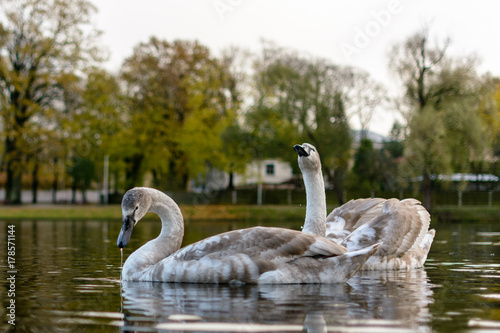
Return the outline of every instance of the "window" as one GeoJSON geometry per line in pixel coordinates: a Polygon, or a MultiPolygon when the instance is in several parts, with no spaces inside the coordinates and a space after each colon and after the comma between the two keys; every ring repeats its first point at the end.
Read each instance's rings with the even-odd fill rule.
{"type": "Polygon", "coordinates": [[[274,175],[275,173],[274,164],[267,164],[266,167],[266,175],[274,175]]]}

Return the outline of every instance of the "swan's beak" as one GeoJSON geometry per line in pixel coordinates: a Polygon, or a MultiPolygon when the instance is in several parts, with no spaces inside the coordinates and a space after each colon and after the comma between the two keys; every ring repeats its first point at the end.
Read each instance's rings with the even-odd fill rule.
{"type": "Polygon", "coordinates": [[[125,218],[124,216],[122,227],[120,233],[118,237],[117,244],[118,247],[121,248],[125,247],[128,244],[135,222],[132,216],[126,216],[125,218]]]}
{"type": "Polygon", "coordinates": [[[298,153],[299,157],[308,157],[309,155],[306,151],[303,146],[297,144],[293,147],[296,152],[298,153]]]}

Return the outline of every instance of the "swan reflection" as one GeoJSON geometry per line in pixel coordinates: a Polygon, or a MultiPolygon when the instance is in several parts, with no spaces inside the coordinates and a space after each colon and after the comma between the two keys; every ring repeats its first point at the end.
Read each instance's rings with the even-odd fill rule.
{"type": "Polygon", "coordinates": [[[237,286],[206,284],[179,284],[123,281],[122,289],[124,320],[123,331],[143,330],[148,328],[153,331],[168,329],[177,329],[188,331],[210,326],[211,331],[220,325],[221,330],[272,331],[291,331],[325,332],[329,330],[339,330],[346,327],[379,327],[386,331],[396,330],[429,331],[430,312],[428,307],[432,300],[432,291],[425,270],[411,271],[370,271],[360,272],[347,283],[341,284],[285,285],[245,285],[237,286]]]}

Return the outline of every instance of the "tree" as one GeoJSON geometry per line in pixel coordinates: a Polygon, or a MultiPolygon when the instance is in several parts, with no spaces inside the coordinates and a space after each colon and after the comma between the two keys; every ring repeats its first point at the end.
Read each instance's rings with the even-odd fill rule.
{"type": "Polygon", "coordinates": [[[488,153],[490,158],[494,158],[496,156],[500,156],[500,79],[487,76],[485,76],[484,83],[485,83],[481,89],[481,98],[478,107],[478,111],[480,115],[486,131],[486,137],[491,147],[488,153]]]}
{"type": "Polygon", "coordinates": [[[392,71],[398,75],[403,84],[405,96],[409,104],[417,107],[420,111],[427,105],[429,101],[439,97],[445,92],[439,90],[435,84],[438,79],[440,68],[440,63],[442,62],[450,42],[447,38],[442,46],[435,45],[435,46],[430,45],[428,28],[424,30],[411,36],[402,43],[394,45],[390,58],[389,67],[392,71]]]}
{"type": "MultiPolygon", "coordinates": [[[[344,107],[345,95],[342,91],[336,91],[333,95],[325,96],[325,100],[316,109],[321,111],[316,118],[316,130],[314,134],[309,134],[309,141],[320,147],[320,153],[324,162],[322,163],[324,171],[336,194],[339,204],[344,204],[343,191],[345,184],[346,176],[351,158],[351,148],[352,142],[351,131],[344,107]]],[[[325,90],[329,90],[328,86],[325,90]]],[[[333,81],[336,79],[332,77],[333,81]]]]}
{"type": "Polygon", "coordinates": [[[234,172],[245,173],[247,164],[252,161],[254,145],[251,143],[254,141],[252,135],[247,130],[243,124],[244,115],[242,107],[243,101],[241,95],[251,96],[252,92],[252,86],[251,77],[249,73],[253,59],[253,55],[247,50],[235,47],[231,47],[223,51],[221,61],[229,71],[230,77],[228,87],[229,91],[235,104],[232,108],[235,112],[231,122],[221,134],[222,146],[222,154],[224,157],[225,164],[221,169],[229,173],[229,180],[227,186],[228,191],[234,189],[234,172]]]}
{"type": "Polygon", "coordinates": [[[495,116],[494,126],[490,137],[493,139],[493,155],[496,156],[500,156],[500,80],[497,80],[496,85],[495,83],[494,100],[494,108],[496,112],[494,112],[495,116]]]}
{"type": "Polygon", "coordinates": [[[389,191],[403,190],[403,185],[408,181],[402,180],[398,172],[399,166],[404,155],[404,146],[406,134],[405,132],[407,127],[402,124],[398,121],[395,121],[389,135],[389,139],[383,142],[383,146],[379,154],[380,168],[380,181],[382,185],[382,190],[389,191]]]}
{"type": "Polygon", "coordinates": [[[380,169],[379,170],[377,151],[374,149],[372,140],[367,139],[363,139],[360,141],[360,145],[354,156],[354,162],[353,171],[356,176],[356,189],[361,189],[371,191],[375,190],[377,182],[380,169]]]}
{"type": "Polygon", "coordinates": [[[245,116],[245,124],[255,139],[255,158],[280,156],[289,161],[296,161],[296,155],[290,147],[296,142],[308,142],[316,146],[322,157],[323,170],[336,191],[339,201],[342,202],[343,184],[350,157],[351,138],[345,107],[349,91],[352,87],[353,74],[351,69],[337,66],[323,59],[306,58],[294,52],[277,47],[271,44],[264,47],[262,56],[256,63],[254,79],[255,94],[254,103],[245,116]]]}
{"type": "Polygon", "coordinates": [[[352,88],[347,92],[348,96],[347,103],[347,112],[350,117],[355,117],[358,119],[361,130],[360,140],[368,138],[366,136],[368,131],[369,125],[375,113],[387,100],[387,92],[385,88],[371,77],[368,72],[358,69],[352,67],[352,88]]]}
{"type": "Polygon", "coordinates": [[[222,143],[220,137],[225,128],[231,124],[237,102],[234,92],[230,89],[235,85],[224,63],[210,54],[208,48],[197,42],[181,41],[168,42],[152,37],[148,43],[141,43],[135,48],[132,56],[125,60],[121,70],[121,77],[125,84],[126,92],[126,117],[123,129],[115,137],[123,143],[120,153],[126,163],[126,187],[137,186],[146,172],[152,172],[154,185],[171,189],[186,189],[190,178],[206,171],[206,167],[218,167],[226,164],[221,152],[222,143]]]}
{"type": "Polygon", "coordinates": [[[26,143],[37,134],[32,125],[49,110],[57,110],[62,92],[61,81],[68,74],[77,72],[97,58],[96,50],[93,45],[97,34],[94,30],[88,28],[89,18],[95,9],[88,1],[82,0],[60,1],[43,0],[39,1],[22,0],[18,1],[2,1],[2,16],[0,28],[0,89],[2,97],[2,115],[5,134],[5,167],[7,176],[6,185],[6,202],[20,203],[22,169],[30,152],[30,145],[26,143]]]}
{"type": "MultiPolygon", "coordinates": [[[[86,178],[92,180],[97,179],[102,181],[103,177],[102,173],[105,156],[109,156],[111,163],[110,168],[111,174],[115,175],[122,170],[121,156],[117,155],[121,143],[116,141],[115,137],[124,125],[123,113],[124,109],[123,102],[123,96],[117,77],[100,68],[90,68],[86,74],[86,80],[82,83],[78,95],[80,104],[67,113],[65,132],[72,139],[68,144],[71,148],[72,157],[69,161],[69,169],[80,168],[79,163],[84,163],[93,169],[95,174],[91,174],[86,178]]],[[[115,176],[114,182],[116,193],[119,179],[115,176]]]]}
{"type": "Polygon", "coordinates": [[[79,188],[82,195],[82,202],[87,203],[86,191],[87,191],[91,183],[91,181],[95,179],[95,164],[91,159],[79,157],[74,157],[70,168],[68,168],[68,173],[72,178],[72,196],[71,203],[76,203],[76,193],[79,188]]]}
{"type": "Polygon", "coordinates": [[[384,142],[384,149],[390,154],[391,158],[396,159],[403,157],[404,153],[404,142],[406,135],[406,131],[405,131],[407,127],[402,124],[398,121],[395,121],[389,134],[389,140],[384,142]]]}
{"type": "Polygon", "coordinates": [[[453,58],[445,56],[450,41],[446,39],[442,47],[430,44],[428,29],[412,36],[402,43],[394,46],[390,61],[392,70],[399,75],[404,87],[405,101],[410,111],[408,127],[408,136],[405,141],[405,171],[409,177],[422,176],[423,205],[430,210],[434,175],[452,172],[467,172],[472,158],[476,158],[482,154],[483,129],[477,111],[480,80],[475,71],[475,62],[473,58],[453,58]]]}

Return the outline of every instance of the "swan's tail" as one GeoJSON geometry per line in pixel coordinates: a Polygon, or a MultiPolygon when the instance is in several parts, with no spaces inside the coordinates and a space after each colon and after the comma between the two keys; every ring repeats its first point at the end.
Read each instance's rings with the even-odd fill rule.
{"type": "Polygon", "coordinates": [[[426,260],[435,236],[435,230],[431,228],[424,237],[421,243],[419,245],[420,250],[421,248],[422,253],[418,267],[423,267],[426,260]]]}
{"type": "Polygon", "coordinates": [[[362,249],[346,253],[336,257],[342,263],[341,267],[345,270],[345,282],[349,279],[359,270],[360,270],[365,263],[377,250],[382,243],[378,243],[373,245],[372,245],[362,249]]]}
{"type": "Polygon", "coordinates": [[[428,253],[431,247],[435,235],[435,231],[436,230],[433,229],[429,230],[420,244],[420,247],[427,253],[428,253]]]}

